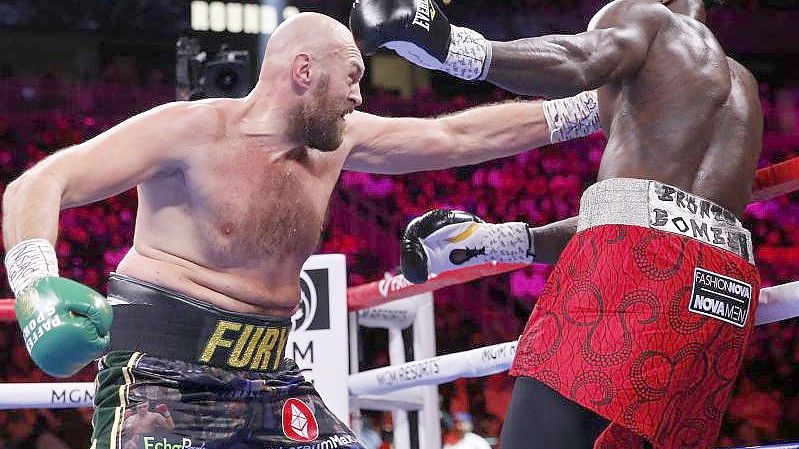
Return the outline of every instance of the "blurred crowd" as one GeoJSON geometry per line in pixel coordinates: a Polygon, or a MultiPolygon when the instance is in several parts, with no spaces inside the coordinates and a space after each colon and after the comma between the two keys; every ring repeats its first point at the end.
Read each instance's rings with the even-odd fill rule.
{"type": "MultiPolygon", "coordinates": [[[[381,278],[384,272],[394,270],[398,262],[398,235],[409,219],[437,206],[471,211],[490,221],[524,221],[539,225],[576,215],[580,193],[594,181],[605,141],[601,133],[584,139],[544,148],[490,163],[425,174],[385,176],[345,172],[335,192],[320,253],[340,252],[347,255],[350,286],[381,278]]],[[[109,82],[67,86],[54,76],[36,79],[0,78],[0,191],[23,170],[54,151],[89,138],[130,115],[174,98],[174,89],[154,83],[146,87],[109,82]]],[[[799,323],[796,319],[755,329],[718,446],[740,446],[799,439],[799,323]]],[[[537,265],[524,270],[442,290],[436,294],[437,347],[442,354],[516,339],[549,273],[549,266],[537,265]]],[[[108,200],[63,212],[57,247],[61,273],[104,292],[106,279],[131,245],[137,196],[131,191],[108,200]]],[[[795,193],[748,206],[745,221],[756,241],[756,255],[765,286],[799,279],[799,194],[795,193]]],[[[0,412],[0,448],[88,448],[90,409],[0,412]]],[[[440,387],[444,415],[469,420],[469,430],[495,443],[514,382],[502,373],[479,379],[462,379],[440,387]]],[[[764,85],[761,95],[767,119],[761,167],[799,156],[799,96],[788,90],[773,91],[764,85]]],[[[390,92],[374,91],[365,99],[365,111],[392,116],[434,116],[486,102],[510,99],[500,91],[444,99],[424,89],[408,99],[390,92]]],[[[0,324],[0,382],[54,382],[31,364],[15,324],[0,324]]],[[[362,370],[387,364],[386,336],[377,331],[367,331],[362,370]]],[[[389,447],[383,441],[391,431],[390,414],[377,414],[367,420],[376,446],[389,447]]],[[[95,368],[89,366],[74,378],[78,381],[92,381],[95,368]]],[[[454,424],[444,439],[463,438],[464,431],[454,424]]],[[[0,272],[3,297],[11,297],[4,274],[0,272]]]]}
{"type": "MultiPolygon", "coordinates": [[[[131,0],[119,1],[97,0],[64,0],[57,2],[45,0],[2,0],[0,4],[0,27],[19,30],[100,32],[121,36],[175,37],[190,29],[190,2],[169,0],[131,0]]],[[[488,36],[497,39],[509,39],[534,35],[543,32],[575,32],[583,30],[589,17],[605,4],[607,0],[441,0],[447,15],[457,23],[469,23],[488,36]]],[[[323,12],[345,22],[353,0],[269,0],[263,4],[294,6],[301,11],[323,12]]],[[[773,11],[789,11],[798,7],[797,0],[725,0],[719,9],[746,14],[773,11]]]]}

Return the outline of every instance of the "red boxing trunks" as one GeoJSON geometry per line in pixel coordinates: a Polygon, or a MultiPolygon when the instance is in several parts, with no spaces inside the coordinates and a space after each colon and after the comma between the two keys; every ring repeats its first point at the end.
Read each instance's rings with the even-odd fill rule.
{"type": "Polygon", "coordinates": [[[577,233],[562,254],[532,314],[520,342],[510,374],[535,378],[572,400],[612,422],[597,440],[594,448],[642,448],[647,440],[656,448],[708,448],[714,445],[754,320],[760,285],[759,275],[753,264],[751,236],[732,213],[709,201],[656,181],[611,178],[591,186],[583,195],[577,233]]]}

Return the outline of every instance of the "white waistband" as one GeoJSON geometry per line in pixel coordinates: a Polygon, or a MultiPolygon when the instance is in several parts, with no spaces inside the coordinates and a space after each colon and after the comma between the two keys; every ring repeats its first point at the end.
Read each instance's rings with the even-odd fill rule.
{"type": "Polygon", "coordinates": [[[715,203],[672,186],[655,181],[626,178],[613,178],[601,181],[591,186],[584,192],[581,200],[578,224],[578,232],[598,225],[617,224],[640,226],[679,234],[734,253],[754,264],[751,235],[734,214],[715,203]]]}

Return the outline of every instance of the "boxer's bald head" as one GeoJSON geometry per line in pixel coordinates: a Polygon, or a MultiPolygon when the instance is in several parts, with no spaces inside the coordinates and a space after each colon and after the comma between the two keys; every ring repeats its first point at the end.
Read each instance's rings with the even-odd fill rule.
{"type": "Polygon", "coordinates": [[[322,14],[306,12],[294,15],[282,23],[275,30],[267,43],[265,63],[271,59],[285,57],[291,57],[295,54],[304,52],[314,54],[319,54],[335,50],[337,46],[345,45],[353,40],[352,35],[347,27],[334,19],[322,14]]]}
{"type": "Polygon", "coordinates": [[[283,22],[274,32],[268,42],[256,89],[266,90],[280,97],[280,101],[288,105],[291,111],[291,132],[297,134],[306,144],[324,151],[332,151],[341,144],[345,122],[343,116],[362,103],[359,84],[364,68],[363,59],[348,28],[339,22],[325,15],[314,13],[300,13],[283,22]]]}

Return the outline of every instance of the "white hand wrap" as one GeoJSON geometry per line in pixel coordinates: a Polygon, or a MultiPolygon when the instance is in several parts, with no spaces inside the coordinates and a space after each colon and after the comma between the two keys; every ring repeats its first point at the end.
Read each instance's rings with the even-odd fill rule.
{"type": "Polygon", "coordinates": [[[555,143],[589,135],[601,129],[597,96],[596,91],[587,91],[572,97],[542,102],[542,107],[550,132],[550,142],[555,143]]]}
{"type": "Polygon", "coordinates": [[[49,241],[41,238],[36,238],[19,242],[7,252],[4,260],[10,286],[15,296],[30,285],[36,280],[43,277],[59,276],[57,259],[55,251],[49,241]]]}
{"type": "Polygon", "coordinates": [[[454,76],[466,80],[485,79],[491,61],[492,49],[490,43],[480,33],[467,28],[451,26],[451,41],[447,57],[441,69],[454,76]]]}
{"type": "Polygon", "coordinates": [[[391,49],[407,60],[419,66],[433,70],[440,70],[465,80],[485,79],[491,60],[491,44],[479,33],[470,29],[455,26],[451,26],[450,43],[446,59],[443,63],[430,54],[415,43],[403,41],[391,41],[386,43],[385,47],[391,49]]]}
{"type": "Polygon", "coordinates": [[[514,222],[497,224],[468,222],[446,225],[425,238],[421,239],[422,246],[428,258],[429,272],[436,274],[451,270],[489,262],[526,263],[534,263],[534,251],[533,242],[526,223],[514,222]]]}

